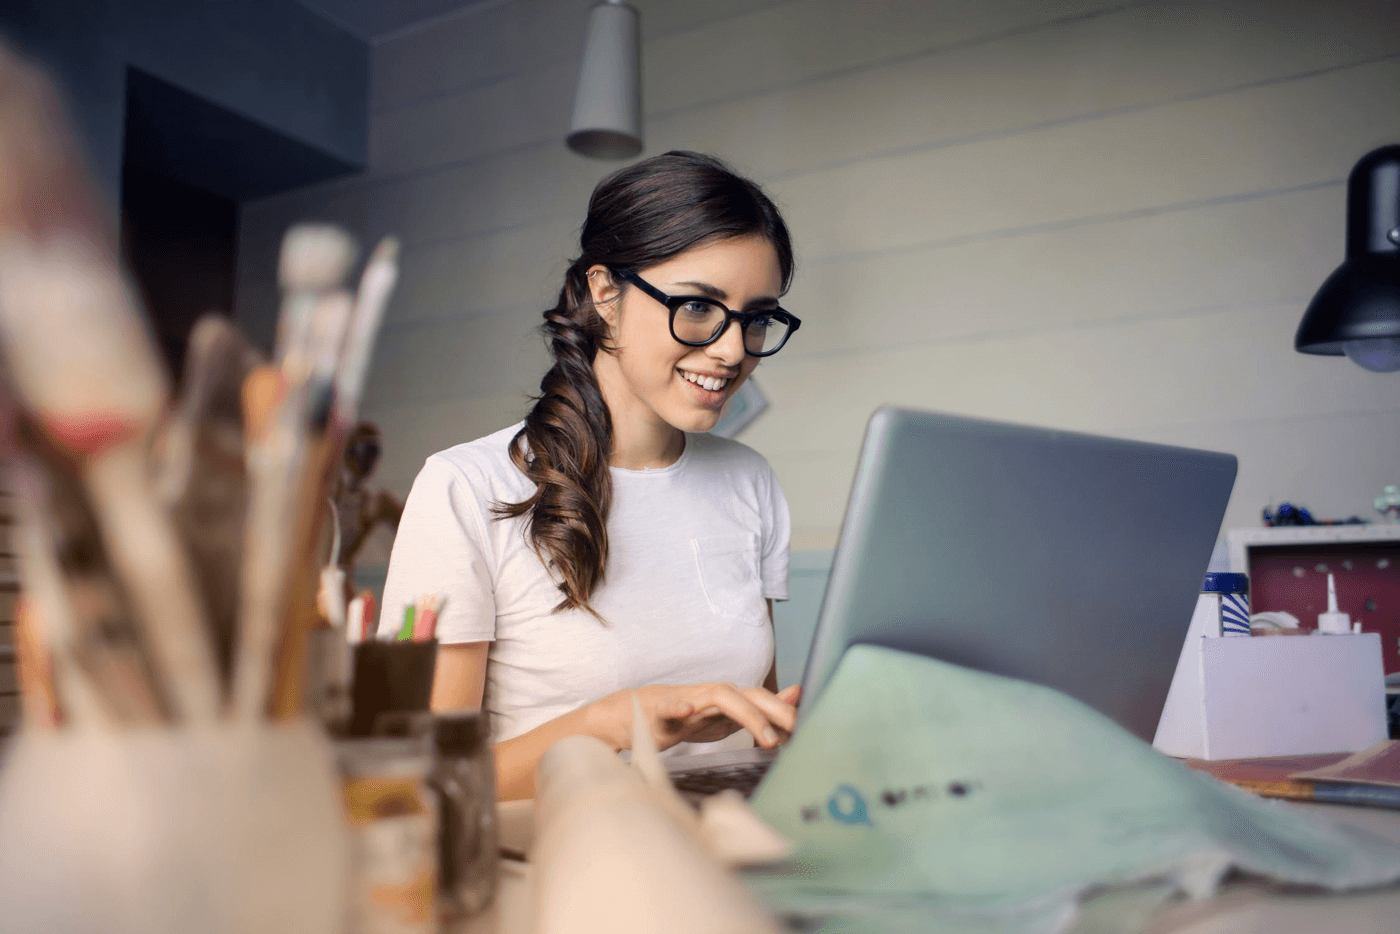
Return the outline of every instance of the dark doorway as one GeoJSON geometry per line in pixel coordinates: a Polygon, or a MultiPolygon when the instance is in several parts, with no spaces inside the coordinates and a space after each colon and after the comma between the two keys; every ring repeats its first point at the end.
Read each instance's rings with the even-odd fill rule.
{"type": "Polygon", "coordinates": [[[128,160],[123,169],[121,195],[121,236],[124,258],[141,292],[154,333],[173,375],[180,375],[189,332],[198,318],[210,310],[229,315],[233,305],[237,251],[238,204],[231,200],[134,166],[128,160]]]}
{"type": "Polygon", "coordinates": [[[198,318],[211,310],[229,314],[233,308],[240,203],[336,177],[359,168],[189,91],[135,68],[127,68],[121,201],[121,238],[124,257],[145,300],[153,329],[175,376],[180,375],[189,331],[198,318]]]}

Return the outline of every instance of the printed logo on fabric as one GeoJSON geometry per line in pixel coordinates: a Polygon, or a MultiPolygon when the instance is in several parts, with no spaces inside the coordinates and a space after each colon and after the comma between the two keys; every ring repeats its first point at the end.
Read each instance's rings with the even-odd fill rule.
{"type": "Polygon", "coordinates": [[[872,810],[891,813],[903,807],[929,804],[940,800],[953,802],[967,799],[982,788],[982,782],[974,780],[954,780],[945,782],[932,782],[909,786],[883,788],[876,793],[868,793],[847,782],[836,786],[824,802],[802,804],[798,810],[803,823],[814,823],[826,820],[845,826],[875,826],[872,810]]]}

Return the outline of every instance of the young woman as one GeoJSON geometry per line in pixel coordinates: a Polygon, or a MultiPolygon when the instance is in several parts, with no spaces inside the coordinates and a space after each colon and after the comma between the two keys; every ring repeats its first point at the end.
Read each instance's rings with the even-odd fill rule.
{"type": "Polygon", "coordinates": [[[432,704],[438,710],[483,706],[490,714],[501,798],[530,797],[539,756],[559,738],[591,734],[619,750],[630,745],[635,696],[661,747],[721,741],[746,728],[760,745],[775,746],[795,725],[796,686],[777,693],[770,600],[786,598],[790,522],[786,501],[766,460],[740,443],[705,434],[762,357],[777,351],[800,322],[777,304],[793,276],[793,255],[787,230],[773,203],[752,183],[708,156],[674,151],[623,169],[601,182],[591,198],[577,259],[569,266],[557,305],[544,313],[554,363],[525,422],[431,456],[413,484],[394,544],[383,601],[383,628],[392,629],[418,594],[444,594],[432,704]]]}

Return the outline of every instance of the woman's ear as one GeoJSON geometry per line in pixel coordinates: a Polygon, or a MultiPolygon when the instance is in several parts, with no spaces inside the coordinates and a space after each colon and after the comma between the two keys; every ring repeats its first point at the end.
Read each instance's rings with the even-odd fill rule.
{"type": "Polygon", "coordinates": [[[616,326],[617,308],[617,300],[620,295],[620,289],[608,268],[601,265],[594,265],[587,273],[587,280],[593,302],[598,314],[611,326],[616,326]]]}

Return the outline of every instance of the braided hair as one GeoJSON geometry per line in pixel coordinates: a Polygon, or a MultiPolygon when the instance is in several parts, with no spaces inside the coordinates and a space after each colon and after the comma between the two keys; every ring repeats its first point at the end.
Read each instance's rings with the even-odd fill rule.
{"type": "Polygon", "coordinates": [[[610,352],[609,329],[593,303],[586,272],[594,266],[638,270],[659,264],[703,242],[757,235],[771,242],[778,256],[784,291],[792,279],[794,260],[788,231],[774,203],[754,184],[714,157],[685,151],[672,151],[631,165],[605,178],[594,190],[580,238],[580,255],[570,263],[556,305],[545,311],[542,329],[555,362],[542,379],[534,406],[510,446],[511,461],[536,484],[533,494],[521,502],[493,504],[497,518],[525,517],[527,541],[558,579],[562,599],[554,610],[582,609],[597,616],[589,601],[605,577],[608,554],[607,520],[611,502],[612,421],[593,367],[598,352],[610,352]]]}

